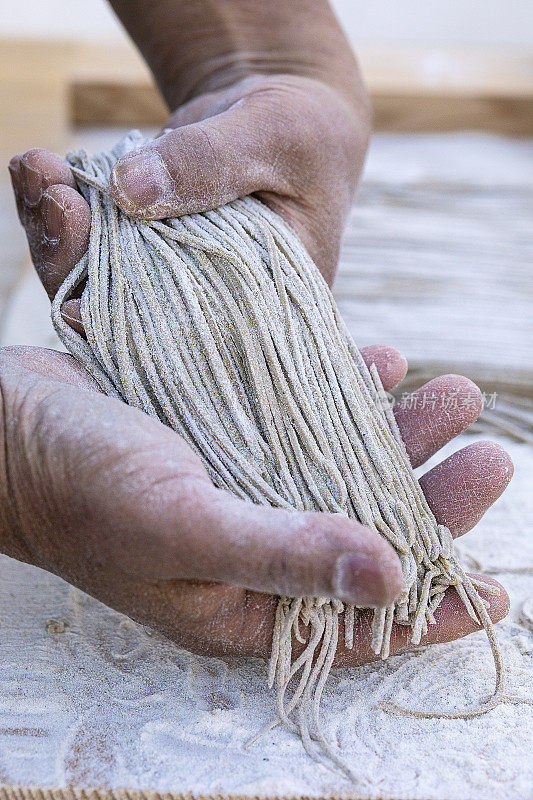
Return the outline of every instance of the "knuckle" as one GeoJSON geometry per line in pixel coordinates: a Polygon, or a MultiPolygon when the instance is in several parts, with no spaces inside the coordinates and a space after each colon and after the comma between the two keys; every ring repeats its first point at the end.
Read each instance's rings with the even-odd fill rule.
{"type": "Polygon", "coordinates": [[[364,102],[359,110],[354,111],[351,104],[334,89],[314,80],[280,76],[262,87],[254,99],[252,113],[258,114],[264,131],[266,119],[269,143],[265,157],[274,168],[276,180],[282,187],[290,186],[295,193],[308,192],[310,185],[325,188],[330,192],[339,188],[334,184],[355,183],[360,170],[370,131],[370,116],[364,102]]]}

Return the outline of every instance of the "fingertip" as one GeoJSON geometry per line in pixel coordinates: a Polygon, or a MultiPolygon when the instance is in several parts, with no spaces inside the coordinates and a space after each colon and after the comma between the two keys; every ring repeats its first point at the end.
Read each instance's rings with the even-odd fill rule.
{"type": "Polygon", "coordinates": [[[83,244],[80,255],[86,250],[91,220],[91,215],[89,205],[79,192],[71,187],[63,184],[55,184],[48,187],[43,194],[42,202],[43,222],[46,236],[50,243],[56,243],[61,239],[68,238],[83,244]]]}
{"type": "Polygon", "coordinates": [[[365,607],[379,607],[391,605],[401,592],[403,582],[399,560],[396,565],[393,560],[386,561],[363,554],[343,553],[337,560],[335,564],[332,582],[332,595],[344,602],[356,604],[365,607]]]}
{"type": "Polygon", "coordinates": [[[41,200],[43,191],[43,185],[42,174],[30,164],[22,157],[20,164],[20,173],[24,202],[30,209],[37,207],[41,200]]]}
{"type": "Polygon", "coordinates": [[[420,485],[429,504],[439,523],[449,528],[454,538],[462,535],[472,529],[479,521],[490,506],[499,498],[512,478],[514,467],[510,457],[503,447],[491,441],[481,441],[470,444],[453,454],[424,474],[420,479],[420,485]]]}
{"type": "Polygon", "coordinates": [[[510,598],[505,588],[495,579],[489,576],[482,574],[471,574],[470,576],[493,586],[499,590],[499,594],[493,594],[481,588],[477,590],[482,599],[490,604],[487,610],[492,622],[495,624],[499,622],[507,616],[510,610],[510,598]]]}
{"type": "Polygon", "coordinates": [[[472,445],[471,447],[476,449],[481,461],[490,468],[490,472],[495,483],[503,490],[508,484],[514,475],[514,464],[511,457],[504,447],[498,443],[490,440],[483,440],[472,445]]]}
{"type": "Polygon", "coordinates": [[[469,428],[480,415],[483,404],[483,398],[479,387],[469,379],[461,375],[447,374],[431,380],[394,405],[394,414],[413,467],[419,466],[448,442],[469,428]]]}
{"type": "Polygon", "coordinates": [[[87,249],[89,240],[91,219],[90,209],[84,198],[75,189],[62,184],[50,186],[44,193],[39,210],[41,228],[40,259],[35,265],[40,279],[49,296],[53,299],[59,287],[73,268],[83,256],[87,249]]]}
{"type": "Polygon", "coordinates": [[[60,198],[55,197],[53,193],[44,192],[42,199],[43,238],[48,245],[55,245],[59,243],[65,226],[65,208],[60,198]]]}
{"type": "Polygon", "coordinates": [[[128,165],[126,157],[121,157],[115,164],[110,175],[110,181],[111,195],[113,200],[116,204],[124,213],[133,215],[134,207],[131,199],[129,195],[128,174],[128,165]]]}
{"type": "Polygon", "coordinates": [[[434,380],[434,389],[449,398],[449,409],[459,418],[466,429],[477,420],[483,409],[483,396],[479,387],[470,379],[465,376],[458,374],[451,373],[442,375],[434,380]]]}
{"type": "Polygon", "coordinates": [[[21,164],[38,174],[42,182],[42,186],[43,192],[52,185],[59,184],[65,185],[75,189],[76,183],[70,167],[62,156],[42,148],[33,148],[20,155],[21,164]]]}
{"type": "MultiPolygon", "coordinates": [[[[187,574],[182,577],[201,577],[246,587],[256,591],[291,597],[331,597],[362,607],[373,607],[390,604],[404,587],[400,562],[394,550],[377,531],[365,527],[355,520],[340,515],[315,512],[294,512],[247,503],[232,497],[228,493],[201,485],[201,498],[196,483],[180,499],[179,516],[189,520],[191,540],[194,553],[187,562],[187,574]],[[218,544],[213,540],[211,532],[215,526],[218,532],[218,544]]],[[[172,515],[178,513],[173,506],[172,515]]]]}
{"type": "Polygon", "coordinates": [[[146,219],[168,216],[176,202],[175,191],[176,187],[165,162],[161,155],[154,146],[140,151],[135,151],[124,156],[116,162],[110,177],[110,182],[113,199],[124,213],[146,219]]]}
{"type": "Polygon", "coordinates": [[[326,533],[330,541],[337,539],[336,544],[338,554],[334,562],[330,577],[326,579],[330,594],[342,601],[365,607],[379,607],[391,604],[401,593],[404,582],[400,561],[392,546],[375,531],[347,518],[336,518],[333,514],[332,521],[336,529],[331,529],[326,533]]]}
{"type": "Polygon", "coordinates": [[[366,347],[361,348],[361,354],[366,364],[369,368],[374,363],[376,367],[385,391],[389,391],[397,386],[405,377],[408,367],[407,359],[396,349],[392,347],[384,345],[371,345],[366,347]]]}

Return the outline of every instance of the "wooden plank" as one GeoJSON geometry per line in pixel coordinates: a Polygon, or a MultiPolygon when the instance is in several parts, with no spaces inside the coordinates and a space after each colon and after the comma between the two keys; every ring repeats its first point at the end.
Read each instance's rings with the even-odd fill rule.
{"type": "Polygon", "coordinates": [[[141,82],[135,83],[100,80],[93,81],[75,80],[69,88],[69,111],[71,123],[78,126],[87,125],[152,126],[162,125],[169,113],[159,93],[152,84],[141,82]]]}
{"type": "MultiPolygon", "coordinates": [[[[374,118],[374,129],[378,131],[411,132],[483,130],[501,134],[522,136],[533,135],[533,97],[503,97],[498,95],[482,97],[418,93],[388,94],[373,91],[371,95],[374,118]]],[[[95,81],[76,81],[70,88],[70,118],[74,125],[158,126],[164,124],[167,114],[166,106],[153,86],[142,83],[120,83],[99,80],[95,81]]]]}
{"type": "Polygon", "coordinates": [[[495,94],[491,96],[463,96],[455,94],[409,93],[394,94],[374,92],[371,95],[374,117],[374,129],[378,131],[409,132],[426,132],[437,131],[444,132],[464,130],[482,130],[494,133],[519,136],[533,136],[533,96],[506,96],[495,94]]]}

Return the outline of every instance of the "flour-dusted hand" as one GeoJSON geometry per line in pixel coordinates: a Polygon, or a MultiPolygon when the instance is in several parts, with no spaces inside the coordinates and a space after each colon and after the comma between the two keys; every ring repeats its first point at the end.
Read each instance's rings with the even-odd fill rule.
{"type": "Polygon", "coordinates": [[[113,196],[118,205],[127,213],[148,219],[179,216],[214,208],[237,198],[254,193],[288,222],[296,231],[325,277],[331,282],[336,269],[342,232],[353,200],[365,153],[369,129],[368,112],[362,96],[351,101],[338,90],[312,78],[292,75],[246,77],[227,88],[205,93],[185,104],[170,117],[167,130],[151,144],[122,158],[116,165],[112,178],[113,196]]]}
{"type": "Polygon", "coordinates": [[[328,281],[332,282],[336,267],[341,237],[363,165],[370,131],[370,105],[353,52],[326,0],[234,0],[158,1],[147,15],[145,0],[112,0],[113,7],[146,59],[172,113],[162,136],[153,144],[118,161],[113,178],[114,199],[128,213],[151,219],[207,210],[254,192],[291,224],[328,281]]]}
{"type": "MultiPolygon", "coordinates": [[[[149,625],[197,653],[212,654],[269,655],[278,593],[291,596],[324,594],[368,605],[392,602],[401,585],[399,561],[383,537],[351,520],[318,513],[297,514],[241,501],[212,485],[199,459],[176,433],[139,411],[102,394],[87,374],[71,356],[34,348],[0,349],[0,438],[0,550],[6,554],[52,572],[136,620],[149,625]],[[339,573],[336,563],[348,553],[351,567],[339,573]]],[[[454,535],[469,529],[503,490],[513,472],[508,456],[496,445],[488,443],[463,448],[459,461],[453,456],[428,473],[422,484],[429,502],[439,521],[449,526],[454,535]]],[[[469,633],[476,627],[452,588],[436,612],[437,625],[431,627],[423,643],[449,640],[469,633]]],[[[375,348],[363,353],[368,363],[375,362],[389,390],[405,369],[405,362],[392,348],[375,348]]],[[[352,652],[340,645],[336,663],[354,664],[371,659],[370,614],[361,616],[352,652]]],[[[430,425],[443,441],[456,433],[459,426],[436,409],[430,425]]],[[[498,620],[507,613],[507,597],[503,589],[500,597],[490,597],[492,619],[498,620]]],[[[391,652],[408,645],[409,629],[394,625],[391,652]]],[[[415,409],[403,429],[408,451],[416,449],[408,431],[417,429],[415,409]]],[[[460,394],[473,386],[455,385],[450,375],[447,386],[460,394]]],[[[426,456],[432,452],[431,438],[426,439],[426,456]]]]}

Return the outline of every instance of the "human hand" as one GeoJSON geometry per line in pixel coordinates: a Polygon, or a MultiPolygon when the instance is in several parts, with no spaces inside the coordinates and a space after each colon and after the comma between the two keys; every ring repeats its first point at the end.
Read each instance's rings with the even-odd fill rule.
{"type": "MultiPolygon", "coordinates": [[[[176,433],[139,411],[100,393],[89,375],[69,355],[33,348],[8,348],[0,351],[1,422],[0,547],[5,554],[55,573],[119,611],[159,631],[189,650],[208,655],[268,656],[272,637],[277,595],[327,595],[369,606],[391,602],[401,587],[400,565],[392,549],[378,534],[350,520],[319,513],[298,514],[244,502],[213,486],[199,459],[176,433]],[[348,552],[354,557],[353,571],[342,584],[335,568],[338,558],[348,552]]],[[[499,446],[484,441],[465,448],[426,474],[420,483],[437,518],[457,536],[471,528],[504,488],[513,472],[510,460],[499,446]]],[[[423,387],[424,391],[453,393],[462,411],[453,416],[412,403],[412,410],[398,409],[397,419],[412,460],[418,464],[470,423],[480,406],[460,402],[473,394],[473,384],[456,376],[446,376],[423,387]]],[[[453,639],[477,629],[452,587],[447,593],[422,644],[453,639]]],[[[405,372],[405,361],[392,348],[376,347],[363,351],[366,362],[375,362],[385,386],[390,389],[405,372]]],[[[352,651],[340,644],[335,664],[352,665],[371,660],[370,612],[362,612],[352,651]]],[[[508,599],[503,588],[500,597],[489,597],[494,622],[507,613],[508,599]]],[[[391,653],[409,646],[409,629],[394,625],[391,653]]]]}
{"type": "MultiPolygon", "coordinates": [[[[354,56],[325,0],[302,0],[288,5],[285,0],[217,0],[217,13],[213,15],[213,4],[202,0],[161,0],[147,5],[146,0],[113,0],[112,4],[145,57],[172,112],[167,124],[168,131],[140,150],[118,161],[111,181],[115,200],[124,211],[140,217],[159,218],[211,209],[237,197],[254,193],[292,225],[330,285],[335,273],[341,237],[363,163],[370,130],[370,107],[354,56]]],[[[34,261],[53,270],[60,251],[83,255],[88,207],[66,188],[77,187],[70,171],[59,157],[39,149],[12,160],[12,171],[27,202],[22,208],[34,261]],[[45,191],[42,217],[25,212],[38,206],[45,191]],[[68,217],[62,242],[57,239],[62,217],[68,217]]],[[[79,320],[79,304],[72,300],[67,311],[74,320],[79,320]]]]}
{"type": "Polygon", "coordinates": [[[351,103],[337,90],[317,80],[302,76],[276,75],[248,77],[217,91],[203,93],[179,108],[170,116],[164,132],[147,145],[124,156],[118,161],[112,174],[111,184],[115,201],[127,214],[148,219],[171,217],[207,210],[252,193],[280,215],[296,232],[330,286],[336,270],[341,238],[354,195],[366,150],[369,127],[368,109],[362,101],[351,103]]]}
{"type": "Polygon", "coordinates": [[[283,217],[298,234],[327,281],[333,283],[341,237],[362,168],[370,131],[370,105],[354,54],[326,0],[269,0],[217,0],[216,6],[209,0],[161,0],[149,6],[145,0],[110,0],[113,7],[143,55],[171,111],[166,133],[144,148],[121,158],[111,178],[115,202],[127,213],[151,219],[209,210],[241,196],[253,193],[283,217]]]}

